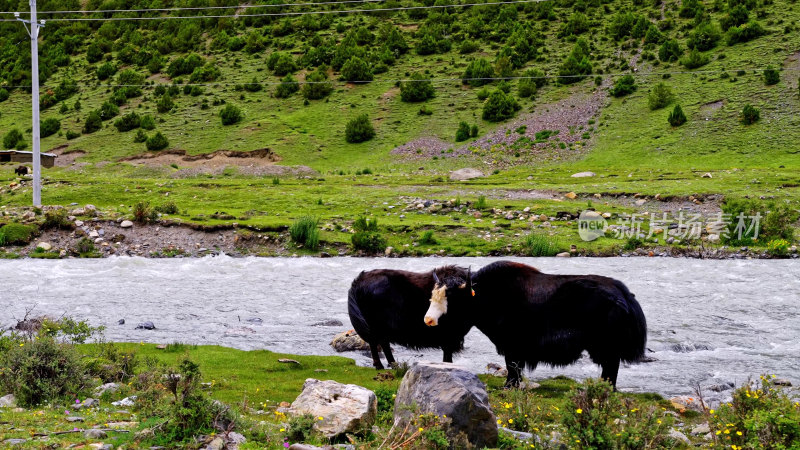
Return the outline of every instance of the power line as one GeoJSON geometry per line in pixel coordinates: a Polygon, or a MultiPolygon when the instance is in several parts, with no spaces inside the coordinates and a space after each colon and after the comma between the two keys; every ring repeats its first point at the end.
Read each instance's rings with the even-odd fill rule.
{"type": "MultiPolygon", "coordinates": [[[[380,3],[388,1],[386,0],[341,0],[343,1],[320,2],[307,2],[295,3],[250,5],[246,4],[242,5],[222,6],[186,7],[164,8],[136,9],[119,9],[97,10],[69,10],[47,11],[38,11],[38,14],[83,14],[106,13],[143,12],[161,12],[184,11],[231,9],[265,8],[284,7],[309,6],[326,6],[343,4],[362,3],[380,3]]],[[[0,12],[0,14],[13,14],[13,12],[0,12]]]]}
{"type": "MultiPolygon", "coordinates": [[[[110,88],[135,87],[155,87],[162,86],[166,87],[175,86],[181,87],[188,86],[208,87],[250,85],[274,86],[286,84],[326,84],[330,83],[351,84],[386,84],[424,82],[428,81],[437,83],[452,82],[486,81],[490,82],[500,81],[548,79],[574,79],[600,77],[619,77],[629,75],[637,77],[648,77],[670,75],[703,74],[715,74],[728,73],[734,71],[748,71],[763,72],[768,68],[737,68],[722,70],[649,72],[624,72],[597,74],[559,75],[525,76],[499,77],[485,77],[463,78],[459,77],[419,79],[386,79],[367,81],[360,81],[330,80],[315,82],[307,81],[285,82],[278,81],[274,82],[267,81],[261,82],[246,81],[238,82],[191,83],[179,84],[160,83],[156,84],[117,84],[89,83],[75,83],[76,86],[85,87],[110,88]]],[[[31,88],[31,86],[13,85],[8,86],[0,85],[5,88],[31,88]]],[[[800,67],[782,69],[788,72],[800,71],[800,67]]]]}
{"type": "MultiPolygon", "coordinates": [[[[121,17],[99,18],[63,18],[47,19],[48,22],[79,22],[94,21],[98,22],[109,21],[130,21],[163,20],[205,19],[218,18],[269,17],[301,16],[306,15],[336,14],[367,13],[414,10],[456,8],[463,7],[537,3],[544,2],[550,0],[502,0],[504,1],[441,5],[382,8],[317,11],[294,12],[264,13],[232,15],[210,15],[188,16],[166,16],[144,17],[121,17]]],[[[0,22],[8,22],[15,21],[14,19],[0,19],[0,22]]]]}

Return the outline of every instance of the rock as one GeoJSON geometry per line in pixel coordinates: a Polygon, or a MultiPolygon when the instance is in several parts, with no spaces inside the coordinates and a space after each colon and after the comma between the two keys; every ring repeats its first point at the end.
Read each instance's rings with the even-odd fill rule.
{"type": "Polygon", "coordinates": [[[312,324],[311,326],[321,326],[325,327],[336,326],[343,326],[342,322],[336,319],[329,319],[323,321],[312,324]]]}
{"type": "Polygon", "coordinates": [[[235,432],[228,432],[227,435],[228,442],[236,444],[241,444],[246,442],[246,437],[239,433],[235,432]]]}
{"type": "Polygon", "coordinates": [[[472,168],[464,168],[451,172],[450,177],[451,180],[460,181],[468,180],[481,177],[484,177],[484,174],[479,170],[472,168]]]}
{"type": "Polygon", "coordinates": [[[99,233],[97,230],[93,230],[88,233],[88,236],[93,239],[99,238],[99,233]]]}
{"type": "Polygon", "coordinates": [[[533,434],[531,433],[517,431],[513,430],[503,427],[499,427],[499,429],[515,438],[516,439],[522,441],[527,441],[533,439],[533,434]]]}
{"type": "Polygon", "coordinates": [[[370,349],[369,345],[362,339],[358,335],[353,329],[337,334],[333,339],[330,344],[337,352],[352,351],[368,350],[370,349]]]}
{"type": "Polygon", "coordinates": [[[113,450],[114,446],[111,444],[95,443],[91,443],[93,444],[89,444],[89,447],[96,450],[113,450]]]}
{"type": "Polygon", "coordinates": [[[291,444],[288,448],[290,450],[324,450],[324,448],[302,443],[293,443],[295,444],[291,444]]]}
{"type": "Polygon", "coordinates": [[[120,223],[120,227],[123,228],[129,228],[133,227],[133,222],[129,220],[125,220],[120,223]]]}
{"type": "Polygon", "coordinates": [[[78,416],[67,416],[65,420],[69,422],[83,422],[86,420],[82,417],[78,416]]]}
{"type": "Polygon", "coordinates": [[[712,243],[716,243],[720,241],[720,236],[717,234],[709,234],[706,239],[707,239],[707,241],[712,243]]]}
{"type": "Polygon", "coordinates": [[[711,173],[707,172],[702,175],[702,178],[713,178],[711,173]]]}
{"type": "Polygon", "coordinates": [[[387,246],[385,250],[385,256],[391,256],[394,250],[394,248],[390,246],[387,246]]]}
{"type": "Polygon", "coordinates": [[[691,435],[695,436],[703,434],[703,435],[708,433],[710,432],[710,428],[708,423],[704,423],[694,427],[691,431],[691,435]]]}
{"type": "Polygon", "coordinates": [[[135,328],[136,329],[154,330],[156,328],[153,323],[154,322],[146,321],[148,322],[143,322],[138,324],[135,328]]]}
{"type": "Polygon", "coordinates": [[[21,445],[25,443],[26,441],[26,439],[7,439],[3,441],[4,444],[11,445],[21,445]]]}
{"type": "Polygon", "coordinates": [[[569,257],[572,255],[568,252],[561,252],[556,255],[556,257],[569,257]]]}
{"type": "Polygon", "coordinates": [[[692,410],[698,412],[703,412],[704,410],[702,405],[699,399],[697,398],[686,396],[678,396],[670,399],[670,401],[676,409],[683,411],[687,409],[692,410]]]}
{"type": "Polygon", "coordinates": [[[8,408],[9,407],[16,407],[16,399],[14,395],[13,394],[9,394],[2,397],[0,397],[0,407],[8,408]]]}
{"type": "Polygon", "coordinates": [[[309,414],[321,420],[315,420],[314,428],[329,438],[346,433],[353,433],[370,429],[374,422],[377,415],[377,398],[373,392],[365,388],[353,384],[346,385],[331,380],[323,381],[310,378],[304,382],[303,390],[290,407],[289,413],[295,415],[309,414]]]}
{"type": "Polygon", "coordinates": [[[89,429],[84,432],[84,437],[88,438],[89,439],[104,439],[108,437],[107,433],[105,431],[97,429],[89,429]]]}
{"type": "Polygon", "coordinates": [[[278,362],[281,363],[296,365],[300,365],[300,362],[296,360],[292,359],[285,359],[281,358],[283,359],[278,359],[278,362]]]}
{"type": "Polygon", "coordinates": [[[638,199],[640,200],[636,200],[635,203],[636,206],[641,206],[645,204],[646,203],[646,199],[638,199]]]}
{"type": "Polygon", "coordinates": [[[521,390],[530,390],[537,389],[542,386],[538,383],[531,381],[522,381],[519,386],[518,388],[521,390]]]}
{"type": "Polygon", "coordinates": [[[546,221],[548,220],[548,216],[544,214],[541,214],[538,218],[538,220],[542,221],[546,221]]]}
{"type": "Polygon", "coordinates": [[[26,211],[21,217],[23,221],[31,221],[35,220],[36,216],[34,212],[32,211],[26,211]]]}
{"type": "Polygon", "coordinates": [[[684,434],[677,430],[673,428],[671,428],[668,434],[669,437],[673,439],[681,442],[688,445],[691,445],[691,441],[684,434]]]}
{"type": "Polygon", "coordinates": [[[792,386],[792,384],[790,380],[780,378],[776,378],[771,380],[771,381],[773,385],[782,386],[792,386]]]}
{"type": "Polygon", "coordinates": [[[258,317],[254,317],[246,319],[246,322],[257,325],[261,325],[263,323],[263,319],[262,319],[258,317]]]}
{"type": "Polygon", "coordinates": [[[134,401],[136,398],[136,396],[130,396],[132,397],[127,397],[123,399],[118,401],[112,402],[112,405],[117,406],[125,406],[125,407],[134,405],[134,401]]]}
{"type": "Polygon", "coordinates": [[[396,393],[394,425],[401,430],[419,414],[431,413],[437,416],[447,415],[448,422],[444,424],[445,432],[453,443],[464,437],[473,445],[479,448],[496,446],[498,438],[496,418],[490,407],[485,385],[471,372],[460,366],[449,363],[419,362],[414,364],[404,377],[396,393]]]}
{"type": "Polygon", "coordinates": [[[570,193],[565,194],[565,197],[569,199],[573,199],[577,198],[577,194],[573,192],[568,192],[570,193]]]}
{"type": "Polygon", "coordinates": [[[74,406],[73,409],[77,410],[94,407],[99,406],[100,403],[99,400],[92,398],[87,398],[81,403],[74,406]]]}
{"type": "Polygon", "coordinates": [[[118,325],[124,325],[125,323],[125,319],[121,319],[118,321],[118,325]]]}
{"type": "Polygon", "coordinates": [[[119,384],[111,382],[113,383],[107,383],[97,387],[94,390],[95,395],[102,396],[105,392],[114,393],[118,391],[120,387],[119,384]]]}
{"type": "Polygon", "coordinates": [[[204,448],[207,450],[221,450],[225,448],[225,442],[223,438],[221,437],[216,437],[204,448]]]}
{"type": "Polygon", "coordinates": [[[52,249],[52,245],[50,243],[46,242],[40,242],[36,247],[45,251],[49,251],[52,249]]]}
{"type": "Polygon", "coordinates": [[[587,171],[586,172],[582,172],[576,173],[571,175],[572,178],[577,178],[592,177],[596,176],[595,172],[587,171]]]}

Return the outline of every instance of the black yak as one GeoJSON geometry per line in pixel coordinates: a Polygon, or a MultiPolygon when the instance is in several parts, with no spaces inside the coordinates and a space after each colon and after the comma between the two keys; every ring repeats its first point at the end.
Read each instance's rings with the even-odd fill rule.
{"type": "Polygon", "coordinates": [[[348,311],[353,328],[370,346],[373,363],[376,369],[384,369],[377,350],[380,345],[390,366],[395,363],[390,347],[390,342],[414,349],[441,348],[444,354],[444,362],[452,362],[453,354],[462,351],[464,338],[472,326],[464,316],[470,312],[465,310],[452,313],[435,328],[428,327],[421,319],[429,308],[432,292],[444,292],[446,286],[454,292],[459,285],[466,285],[471,277],[468,269],[452,266],[446,266],[422,273],[384,269],[361,272],[353,282],[348,295],[348,311]]]}
{"type": "Polygon", "coordinates": [[[21,177],[22,176],[27,175],[29,172],[28,166],[20,165],[14,171],[16,175],[21,177]]]}
{"type": "Polygon", "coordinates": [[[430,309],[423,319],[427,325],[436,325],[435,320],[441,316],[442,323],[452,313],[474,325],[490,339],[505,360],[508,372],[506,387],[519,386],[522,370],[526,367],[532,370],[540,363],[556,366],[566,366],[577,361],[585,349],[593,361],[602,367],[602,377],[615,386],[620,362],[635,362],[643,356],[646,342],[646,320],[638,302],[622,282],[608,277],[589,275],[549,275],[523,264],[505,261],[488,264],[476,273],[471,284],[464,289],[456,289],[457,293],[454,297],[448,288],[443,295],[432,295],[430,309]],[[475,295],[467,295],[459,291],[472,289],[475,295]]]}

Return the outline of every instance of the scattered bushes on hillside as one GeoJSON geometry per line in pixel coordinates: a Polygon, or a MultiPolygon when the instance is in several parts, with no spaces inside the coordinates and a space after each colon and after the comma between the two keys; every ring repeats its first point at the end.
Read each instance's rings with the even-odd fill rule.
{"type": "Polygon", "coordinates": [[[629,74],[617,79],[614,86],[610,90],[610,94],[615,97],[620,97],[628,95],[632,93],[637,89],[634,78],[632,75],[629,74]]]}
{"type": "Polygon", "coordinates": [[[169,94],[170,93],[164,93],[159,99],[156,104],[157,111],[160,113],[165,113],[171,111],[175,106],[174,102],[169,94]]]}
{"type": "Polygon", "coordinates": [[[683,50],[678,41],[676,40],[668,40],[661,44],[659,48],[658,56],[660,61],[665,62],[669,62],[678,61],[683,54],[683,50]]]}
{"type": "Polygon", "coordinates": [[[292,75],[288,74],[281,79],[275,90],[275,94],[274,94],[276,98],[287,98],[296,92],[300,90],[299,84],[295,78],[292,75]]]}
{"type": "Polygon", "coordinates": [[[138,223],[145,223],[154,221],[158,218],[157,211],[153,209],[148,201],[140,201],[133,205],[132,213],[133,215],[133,220],[138,223]]]}
{"type": "Polygon", "coordinates": [[[6,101],[9,97],[9,91],[4,88],[0,88],[0,102],[6,101]]]}
{"type": "Polygon", "coordinates": [[[102,128],[102,120],[99,111],[95,110],[88,114],[83,127],[82,132],[85,134],[89,134],[94,132],[102,128]]]}
{"type": "Polygon", "coordinates": [[[671,126],[676,127],[683,125],[687,120],[687,119],[680,106],[681,105],[676,105],[673,110],[668,117],[668,121],[671,126]]]}
{"type": "Polygon", "coordinates": [[[203,66],[205,62],[204,58],[199,55],[193,53],[183,57],[178,57],[170,63],[167,69],[169,76],[173,78],[177,76],[190,74],[198,67],[203,66]]]}
{"type": "Polygon", "coordinates": [[[456,132],[455,137],[456,142],[464,141],[470,138],[470,127],[468,123],[464,121],[461,121],[456,132]]]}
{"type": "Polygon", "coordinates": [[[709,63],[710,57],[700,52],[697,48],[693,48],[688,55],[680,60],[681,64],[690,70],[701,67],[709,63]]]}
{"type": "Polygon", "coordinates": [[[309,250],[317,250],[319,246],[319,220],[316,218],[305,216],[295,221],[291,226],[289,230],[291,240],[309,250]]]}
{"type": "Polygon", "coordinates": [[[585,75],[590,75],[592,72],[592,66],[589,59],[589,44],[585,39],[579,38],[570,54],[559,69],[559,83],[564,84],[572,84],[583,80],[585,75]]]}
{"type": "Polygon", "coordinates": [[[140,127],[141,123],[141,117],[135,112],[131,112],[116,120],[114,124],[119,132],[124,132],[132,130],[140,127]]]}
{"type": "Polygon", "coordinates": [[[776,239],[783,239],[794,242],[794,222],[798,220],[798,212],[786,204],[771,202],[764,202],[753,199],[747,199],[729,198],[721,207],[723,213],[729,217],[731,221],[728,225],[727,234],[722,236],[724,242],[734,245],[752,245],[755,238],[760,242],[766,242],[776,239]],[[758,227],[754,224],[757,216],[759,220],[758,227]]]}
{"type": "Polygon", "coordinates": [[[106,121],[104,120],[109,120],[115,117],[119,114],[119,107],[115,104],[107,101],[102,104],[99,113],[101,120],[106,121]]]}
{"type": "Polygon", "coordinates": [[[674,96],[670,88],[664,82],[660,82],[652,88],[648,95],[648,105],[650,110],[657,110],[666,107],[674,100],[674,96]]]}
{"type": "Polygon", "coordinates": [[[111,62],[107,62],[97,67],[96,75],[99,80],[105,80],[117,73],[117,66],[111,62]]]}
{"type": "Polygon", "coordinates": [[[778,83],[780,79],[779,71],[771,66],[768,66],[763,73],[763,77],[765,85],[774,85],[778,83]]]}
{"type": "Polygon", "coordinates": [[[347,122],[345,130],[345,135],[347,143],[358,143],[367,141],[375,137],[375,131],[366,113],[363,113],[347,122]]]}
{"type": "Polygon", "coordinates": [[[760,119],[760,110],[756,108],[749,104],[744,106],[741,115],[741,122],[746,125],[750,125],[756,122],[760,119]]]}
{"type": "Polygon", "coordinates": [[[480,58],[472,61],[468,66],[463,75],[463,83],[475,87],[483,86],[492,82],[490,78],[494,77],[495,70],[491,63],[487,59],[480,58]]]}
{"type": "Polygon", "coordinates": [[[276,76],[284,76],[290,73],[294,73],[297,69],[297,65],[291,55],[287,53],[278,51],[271,54],[267,60],[267,65],[268,69],[273,71],[276,76]]]}
{"type": "Polygon", "coordinates": [[[3,147],[6,149],[12,149],[17,147],[20,142],[24,142],[22,134],[18,128],[13,128],[5,134],[3,140],[3,147]]]}
{"type": "Polygon", "coordinates": [[[149,137],[146,141],[146,148],[151,151],[156,151],[161,150],[168,147],[169,143],[166,137],[160,132],[156,132],[154,135],[149,137]]]}
{"type": "Polygon", "coordinates": [[[327,73],[324,67],[320,67],[315,71],[308,74],[302,87],[301,92],[304,98],[308,100],[317,100],[327,97],[333,90],[333,85],[328,79],[327,73]]]}
{"type": "Polygon", "coordinates": [[[342,66],[341,71],[342,79],[349,82],[364,82],[373,80],[373,72],[369,64],[357,56],[353,56],[342,66]]]}
{"type": "Polygon", "coordinates": [[[401,100],[405,102],[416,102],[425,101],[431,98],[435,97],[435,90],[431,81],[424,75],[420,73],[414,73],[411,76],[409,81],[401,82],[400,87],[401,100]]]}
{"type": "Polygon", "coordinates": [[[516,112],[521,108],[517,101],[511,96],[498,89],[490,94],[483,106],[482,119],[492,122],[498,122],[506,120],[514,116],[516,112]]]}
{"type": "Polygon", "coordinates": [[[228,103],[225,107],[220,110],[219,115],[221,119],[222,125],[231,125],[240,122],[243,118],[243,114],[241,110],[236,106],[232,104],[228,103]]]}
{"type": "Polygon", "coordinates": [[[355,231],[351,238],[351,242],[355,250],[362,251],[369,254],[374,254],[384,251],[387,245],[386,239],[382,237],[378,230],[378,224],[377,219],[368,219],[364,217],[360,217],[354,222],[353,227],[355,231]]]}
{"type": "Polygon", "coordinates": [[[740,43],[747,42],[757,38],[765,34],[766,32],[762,26],[755,20],[752,20],[747,23],[737,27],[732,27],[727,31],[726,38],[727,44],[730,46],[740,43]]]}
{"type": "Polygon", "coordinates": [[[691,32],[687,41],[687,47],[696,49],[701,51],[705,51],[715,48],[721,37],[721,33],[718,27],[713,22],[707,21],[695,27],[695,29],[691,32]]]}
{"type": "Polygon", "coordinates": [[[40,137],[47,137],[52,135],[58,132],[61,128],[61,124],[59,120],[51,117],[40,122],[40,137]]]}
{"type": "Polygon", "coordinates": [[[145,115],[141,117],[140,123],[140,127],[143,129],[147,130],[151,130],[155,129],[155,123],[154,118],[150,115],[145,115]]]}

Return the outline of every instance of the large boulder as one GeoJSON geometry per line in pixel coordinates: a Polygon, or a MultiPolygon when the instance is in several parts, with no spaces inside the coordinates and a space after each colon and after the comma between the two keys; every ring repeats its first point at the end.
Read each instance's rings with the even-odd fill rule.
{"type": "Polygon", "coordinates": [[[478,448],[496,446],[498,437],[496,418],[490,407],[488,396],[485,386],[475,374],[460,366],[449,363],[419,362],[414,364],[404,377],[398,389],[395,404],[394,420],[397,428],[402,429],[419,414],[431,414],[448,417],[443,426],[447,435],[451,442],[457,442],[465,437],[469,443],[478,448]]]}
{"type": "Polygon", "coordinates": [[[289,414],[294,415],[309,414],[320,420],[315,420],[314,428],[329,438],[346,433],[352,433],[370,429],[377,417],[377,397],[372,391],[359,386],[350,384],[346,385],[330,380],[323,381],[309,378],[305,381],[302,392],[294,401],[289,409],[289,414]]]}
{"type": "Polygon", "coordinates": [[[460,181],[483,177],[485,175],[480,170],[472,168],[464,168],[451,172],[450,177],[451,180],[460,181]]]}
{"type": "Polygon", "coordinates": [[[337,352],[351,351],[370,350],[369,344],[366,343],[353,329],[337,334],[333,339],[330,344],[337,352]]]}

